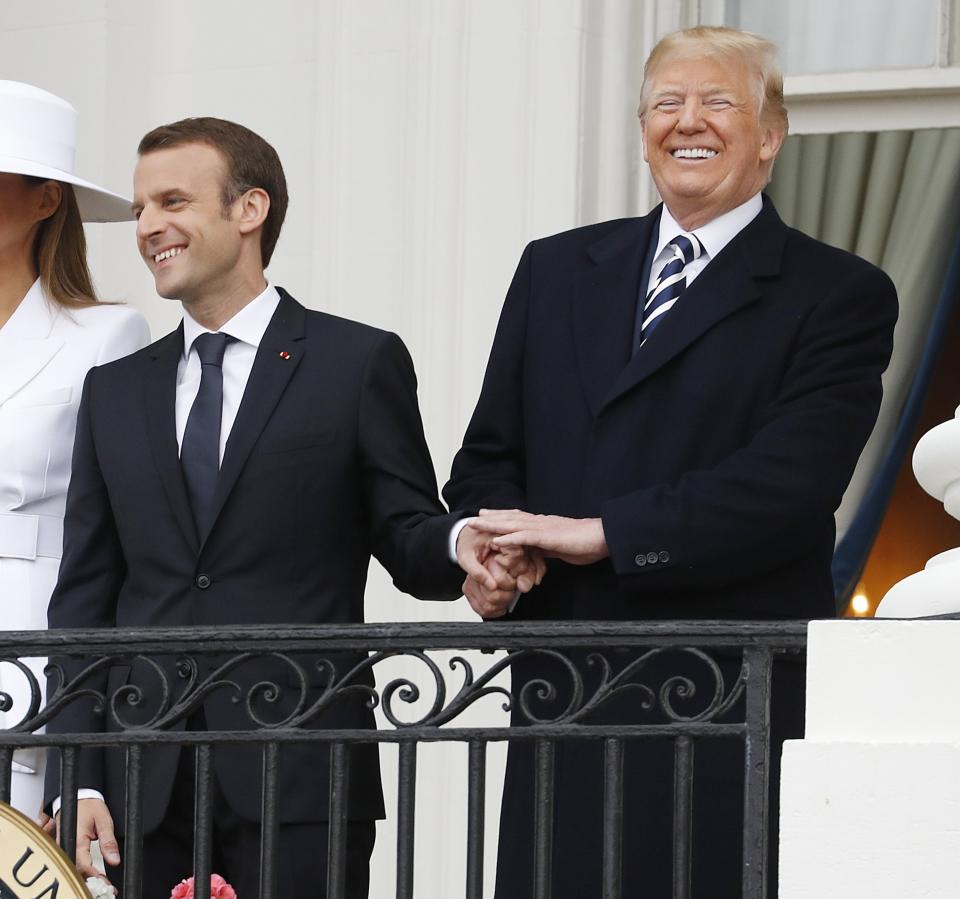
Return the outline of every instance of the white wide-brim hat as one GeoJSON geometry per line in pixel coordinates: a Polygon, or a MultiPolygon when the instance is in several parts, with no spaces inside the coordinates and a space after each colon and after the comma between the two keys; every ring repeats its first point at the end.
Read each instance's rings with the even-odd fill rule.
{"type": "Polygon", "coordinates": [[[86,222],[126,221],[133,218],[130,200],[74,175],[77,112],[71,104],[56,95],[31,85],[14,81],[0,80],[0,172],[20,174],[58,181],[73,185],[82,220],[86,222]]]}

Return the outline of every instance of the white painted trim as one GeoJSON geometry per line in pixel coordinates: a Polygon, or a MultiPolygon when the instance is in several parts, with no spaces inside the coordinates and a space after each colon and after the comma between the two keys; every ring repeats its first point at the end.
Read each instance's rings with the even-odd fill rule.
{"type": "Polygon", "coordinates": [[[785,79],[784,92],[790,116],[790,133],[800,134],[954,127],[960,126],[960,67],[840,73],[824,75],[789,76],[785,79]]]}
{"type": "Polygon", "coordinates": [[[904,69],[787,76],[784,80],[784,94],[789,99],[798,99],[871,95],[881,94],[890,96],[913,95],[921,93],[935,93],[960,90],[960,66],[937,68],[904,69]]]}

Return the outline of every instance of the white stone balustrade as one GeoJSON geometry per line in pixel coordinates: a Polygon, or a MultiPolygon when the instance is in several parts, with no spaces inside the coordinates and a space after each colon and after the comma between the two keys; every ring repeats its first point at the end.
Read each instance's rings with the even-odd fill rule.
{"type": "Polygon", "coordinates": [[[960,669],[955,662],[960,639],[960,621],[841,620],[812,622],[809,629],[806,738],[784,744],[781,784],[780,899],[954,899],[960,895],[960,702],[960,669]]]}
{"type": "MultiPolygon", "coordinates": [[[[924,569],[895,584],[886,594],[877,608],[876,616],[884,618],[912,618],[960,612],[960,548],[954,548],[933,556],[926,564],[924,569]]],[[[915,450],[912,463],[915,476],[919,484],[927,493],[943,503],[947,514],[960,520],[960,406],[955,418],[934,427],[921,438],[915,450]]]]}
{"type": "MultiPolygon", "coordinates": [[[[888,591],[877,610],[878,617],[894,620],[812,622],[809,628],[805,739],[785,743],[781,782],[780,899],[947,899],[960,896],[960,707],[960,669],[955,660],[960,640],[960,620],[901,620],[960,612],[960,547],[931,557],[923,570],[905,578],[888,591]]],[[[923,490],[943,503],[948,514],[960,520],[960,408],[955,418],[933,428],[919,440],[913,458],[913,471],[923,490]]]]}

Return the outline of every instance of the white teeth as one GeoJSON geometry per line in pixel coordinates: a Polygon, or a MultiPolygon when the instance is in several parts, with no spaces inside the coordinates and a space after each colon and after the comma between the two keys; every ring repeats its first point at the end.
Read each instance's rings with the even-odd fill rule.
{"type": "Polygon", "coordinates": [[[183,250],[183,247],[175,247],[155,255],[154,258],[155,263],[158,263],[168,258],[180,255],[183,250]]]}
{"type": "Polygon", "coordinates": [[[718,154],[715,150],[704,148],[682,148],[673,151],[672,154],[675,158],[712,158],[718,154]]]}

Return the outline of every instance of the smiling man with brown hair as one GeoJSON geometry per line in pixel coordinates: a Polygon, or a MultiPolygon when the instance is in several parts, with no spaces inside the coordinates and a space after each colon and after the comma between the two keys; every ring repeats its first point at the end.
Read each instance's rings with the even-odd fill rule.
{"type": "MultiPolygon", "coordinates": [[[[426,599],[457,598],[463,573],[452,560],[449,545],[454,519],[444,513],[421,424],[412,361],[397,335],[304,307],[264,275],[283,222],[288,197],[280,159],[266,140],[238,124],[217,119],[189,119],[156,129],[143,139],[133,181],[138,247],[161,296],[181,302],[184,314],[181,326],[142,351],[89,373],[80,405],[73,471],[67,502],[63,561],[49,610],[50,628],[349,623],[363,620],[364,591],[371,555],[384,565],[400,589],[426,599]]],[[[279,895],[325,896],[330,749],[316,744],[288,744],[281,748],[277,791],[279,895]]],[[[193,750],[151,745],[146,748],[143,796],[143,897],[166,899],[171,885],[192,873],[194,777],[193,750]]],[[[219,744],[212,750],[213,865],[245,898],[260,895],[261,750],[257,747],[219,744]]],[[[98,837],[111,877],[121,886],[120,864],[126,784],[123,751],[84,747],[79,756],[78,864],[91,875],[89,843],[98,837]]],[[[345,879],[350,897],[365,897],[376,819],[383,816],[377,748],[373,743],[352,748],[345,879]]],[[[341,678],[367,657],[363,652],[340,654],[330,668],[308,666],[297,688],[268,651],[230,672],[252,704],[264,697],[254,684],[287,684],[261,714],[276,721],[291,713],[297,699],[316,701],[334,677],[341,678]]],[[[112,696],[125,685],[141,699],[136,708],[149,714],[165,701],[156,668],[135,659],[96,673],[83,684],[112,696]]],[[[252,718],[228,690],[213,690],[179,728],[251,730],[252,718]]],[[[83,733],[122,729],[106,709],[73,702],[51,721],[50,732],[83,733]]],[[[307,724],[312,727],[374,727],[373,714],[363,697],[354,694],[307,724]]],[[[48,766],[48,800],[60,791],[59,766],[48,766]]],[[[172,657],[158,662],[171,686],[180,683],[172,657]]],[[[77,676],[82,661],[61,660],[69,676],[77,676]]],[[[209,659],[200,659],[199,677],[209,674],[209,659]]],[[[357,679],[373,685],[369,670],[357,679]]]]}

